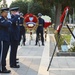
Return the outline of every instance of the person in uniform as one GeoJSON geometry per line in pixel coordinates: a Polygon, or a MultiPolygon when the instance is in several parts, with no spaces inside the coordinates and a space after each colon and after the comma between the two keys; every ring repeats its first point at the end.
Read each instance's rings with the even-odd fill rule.
{"type": "Polygon", "coordinates": [[[19,43],[20,37],[20,28],[19,24],[20,18],[19,11],[19,7],[13,7],[15,8],[10,8],[11,14],[11,22],[12,20],[11,32],[10,36],[11,44],[10,57],[10,67],[13,68],[19,68],[20,66],[19,64],[18,66],[16,61],[17,55],[17,51],[19,43]]]}
{"type": "Polygon", "coordinates": [[[24,20],[23,13],[20,13],[20,42],[22,37],[23,37],[23,41],[22,44],[25,45],[26,37],[25,35],[26,31],[24,25],[24,20]]]}
{"type": "Polygon", "coordinates": [[[10,29],[12,22],[10,20],[9,21],[7,17],[9,8],[2,8],[1,10],[0,23],[0,73],[10,73],[11,71],[6,69],[6,58],[8,51],[10,43],[10,29]]]}
{"type": "Polygon", "coordinates": [[[41,39],[43,47],[44,45],[44,40],[43,33],[44,23],[45,23],[43,19],[41,18],[42,14],[40,13],[38,13],[38,27],[36,31],[36,44],[34,45],[37,45],[37,43],[39,40],[39,34],[41,34],[41,39]]]}

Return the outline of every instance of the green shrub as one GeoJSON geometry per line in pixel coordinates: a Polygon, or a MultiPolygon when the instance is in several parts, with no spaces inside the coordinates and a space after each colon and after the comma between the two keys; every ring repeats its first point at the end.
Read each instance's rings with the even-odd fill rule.
{"type": "Polygon", "coordinates": [[[61,45],[63,44],[64,40],[64,39],[60,34],[59,36],[56,32],[55,37],[57,43],[58,39],[59,39],[58,45],[58,49],[61,50],[61,45]]]}
{"type": "Polygon", "coordinates": [[[72,47],[67,51],[71,52],[75,52],[75,46],[72,47]]]}
{"type": "Polygon", "coordinates": [[[27,2],[22,1],[18,0],[19,1],[15,1],[11,3],[10,8],[15,7],[19,7],[20,8],[20,12],[22,12],[24,14],[28,13],[27,12],[28,5],[27,2]]]}

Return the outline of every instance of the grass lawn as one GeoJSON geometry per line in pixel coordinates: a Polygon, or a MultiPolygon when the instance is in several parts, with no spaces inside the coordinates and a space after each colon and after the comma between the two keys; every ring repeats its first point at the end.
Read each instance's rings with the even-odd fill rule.
{"type": "Polygon", "coordinates": [[[61,36],[65,39],[63,40],[66,40],[67,43],[70,44],[71,36],[72,35],[64,34],[61,36]]]}
{"type": "MultiPolygon", "coordinates": [[[[61,45],[63,45],[64,41],[65,40],[69,46],[70,43],[71,35],[65,34],[61,34],[60,39],[58,45],[58,49],[61,50],[61,45]]],[[[55,37],[56,41],[59,39],[57,34],[55,34],[55,37]]]]}
{"type": "MultiPolygon", "coordinates": [[[[70,30],[69,32],[68,28],[63,27],[61,30],[61,34],[70,34],[70,30]]],[[[49,30],[52,35],[54,32],[55,31],[53,27],[50,27],[49,30]]],[[[73,28],[70,29],[73,31],[73,28]]]]}
{"type": "MultiPolygon", "coordinates": [[[[61,33],[61,36],[60,40],[58,44],[58,49],[61,50],[61,45],[63,44],[64,40],[68,43],[68,46],[70,44],[71,36],[71,34],[67,27],[63,27],[61,30],[60,35],[61,33]]],[[[50,34],[54,34],[55,31],[54,28],[51,27],[49,28],[50,34]]],[[[58,38],[57,33],[55,37],[56,41],[57,41],[58,38]]],[[[73,31],[73,28],[70,29],[73,31]]]]}
{"type": "MultiPolygon", "coordinates": [[[[69,28],[63,27],[61,31],[62,37],[63,39],[67,41],[68,44],[70,44],[71,36],[70,31],[67,29],[69,28]]],[[[53,34],[54,32],[55,31],[53,27],[51,27],[49,28],[50,34],[53,34]]],[[[70,29],[73,31],[73,28],[70,29]]]]}

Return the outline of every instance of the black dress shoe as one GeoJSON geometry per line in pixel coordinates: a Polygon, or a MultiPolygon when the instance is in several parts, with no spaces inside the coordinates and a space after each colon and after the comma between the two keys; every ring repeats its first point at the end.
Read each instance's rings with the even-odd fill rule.
{"type": "Polygon", "coordinates": [[[44,44],[41,45],[44,46],[44,44]]]}
{"type": "Polygon", "coordinates": [[[25,46],[25,43],[22,44],[25,46]]]}
{"type": "Polygon", "coordinates": [[[18,63],[20,62],[16,62],[16,64],[18,63]]]}
{"type": "Polygon", "coordinates": [[[19,60],[19,58],[15,59],[18,60],[19,60]]]}
{"type": "Polygon", "coordinates": [[[5,69],[5,70],[0,71],[0,73],[10,73],[12,71],[10,70],[5,69]]]}
{"type": "Polygon", "coordinates": [[[12,65],[14,66],[9,66],[12,68],[20,68],[20,65],[12,65]]]}
{"type": "Polygon", "coordinates": [[[36,43],[35,46],[37,45],[36,43]]]}

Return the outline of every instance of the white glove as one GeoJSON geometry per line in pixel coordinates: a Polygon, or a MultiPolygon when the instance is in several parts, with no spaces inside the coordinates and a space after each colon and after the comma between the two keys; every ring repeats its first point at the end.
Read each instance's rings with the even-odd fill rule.
{"type": "Polygon", "coordinates": [[[20,15],[19,12],[16,12],[15,15],[20,15]]]}

